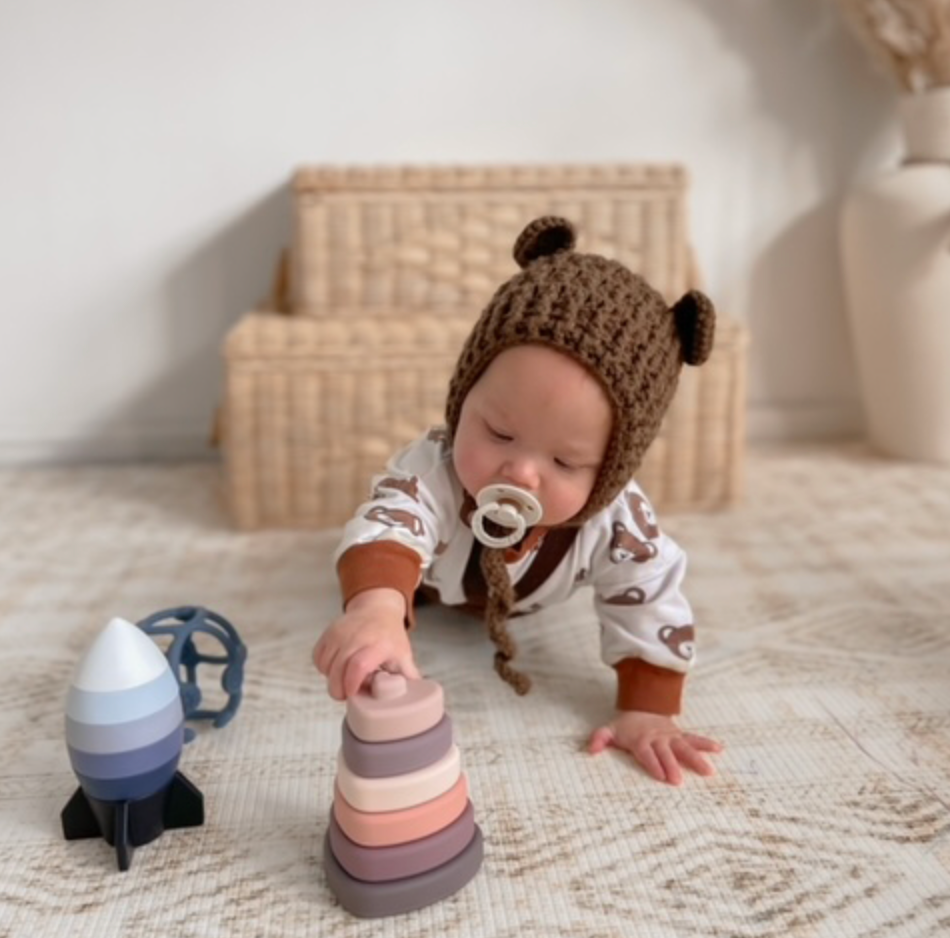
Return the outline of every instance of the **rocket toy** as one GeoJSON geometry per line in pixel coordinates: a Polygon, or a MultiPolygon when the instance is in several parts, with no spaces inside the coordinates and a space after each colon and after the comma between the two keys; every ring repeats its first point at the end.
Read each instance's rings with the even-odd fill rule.
{"type": "Polygon", "coordinates": [[[177,768],[184,740],[184,714],[177,680],[161,650],[140,628],[120,618],[114,618],[101,632],[76,669],[66,700],[66,739],[70,761],[81,785],[61,813],[64,836],[69,840],[102,836],[116,851],[118,867],[123,871],[129,869],[134,848],[151,842],[167,829],[202,825],[204,818],[203,795],[177,768]]]}

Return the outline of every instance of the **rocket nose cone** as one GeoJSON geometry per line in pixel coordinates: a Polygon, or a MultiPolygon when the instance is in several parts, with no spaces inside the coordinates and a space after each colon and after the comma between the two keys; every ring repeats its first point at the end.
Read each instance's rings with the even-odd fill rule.
{"type": "Polygon", "coordinates": [[[140,686],[156,679],[169,668],[166,658],[151,638],[135,625],[121,618],[113,618],[97,637],[78,666],[73,677],[72,686],[80,690],[99,692],[121,691],[140,686]]]}

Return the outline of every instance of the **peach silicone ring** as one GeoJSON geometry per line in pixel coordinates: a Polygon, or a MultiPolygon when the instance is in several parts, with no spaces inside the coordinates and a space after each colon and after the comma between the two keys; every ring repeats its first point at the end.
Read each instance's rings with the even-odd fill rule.
{"type": "Polygon", "coordinates": [[[463,773],[448,791],[434,799],[400,811],[380,812],[373,813],[358,810],[348,803],[337,785],[335,790],[332,810],[343,832],[353,841],[364,846],[388,846],[427,836],[440,830],[458,818],[468,802],[468,789],[467,778],[463,773]]]}

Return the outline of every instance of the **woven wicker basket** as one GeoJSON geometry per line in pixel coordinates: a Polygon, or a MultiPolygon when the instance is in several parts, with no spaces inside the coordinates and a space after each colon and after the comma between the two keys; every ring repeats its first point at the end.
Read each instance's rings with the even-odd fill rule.
{"type": "MultiPolygon", "coordinates": [[[[540,213],[557,212],[577,222],[580,248],[617,257],[643,274],[672,301],[695,284],[685,226],[686,175],[676,166],[461,169],[303,170],[295,178],[297,221],[288,277],[277,277],[291,297],[274,297],[274,306],[290,306],[291,315],[263,311],[247,314],[225,339],[226,391],[222,429],[229,505],[237,527],[328,527],[343,524],[368,493],[369,479],[395,450],[441,419],[448,380],[467,331],[495,288],[515,271],[510,246],[525,223],[540,213]]],[[[745,330],[720,317],[714,354],[701,369],[685,369],[672,407],[637,476],[660,510],[673,511],[715,508],[731,503],[740,491],[744,434],[745,330]]]]}
{"type": "Polygon", "coordinates": [[[312,168],[300,170],[294,178],[296,228],[291,271],[291,301],[295,314],[336,318],[353,312],[400,315],[426,309],[457,309],[470,318],[481,309],[495,289],[517,270],[510,252],[516,237],[527,222],[544,213],[561,214],[577,224],[581,238],[578,248],[614,257],[641,274],[671,301],[684,293],[691,275],[686,223],[686,174],[680,166],[629,165],[617,166],[350,169],[312,168]]]}

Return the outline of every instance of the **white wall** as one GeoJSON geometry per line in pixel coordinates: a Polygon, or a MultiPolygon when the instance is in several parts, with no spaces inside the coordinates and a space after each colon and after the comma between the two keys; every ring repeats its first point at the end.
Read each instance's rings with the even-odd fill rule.
{"type": "Polygon", "coordinates": [[[220,383],[219,343],[228,326],[266,290],[276,252],[290,232],[288,176],[302,162],[684,161],[693,174],[692,224],[707,288],[718,304],[753,328],[750,422],[756,436],[824,435],[861,429],[834,239],[838,204],[848,180],[885,162],[893,146],[892,95],[842,28],[831,0],[168,0],[141,4],[121,0],[0,0],[0,462],[202,454],[220,383]]]}

